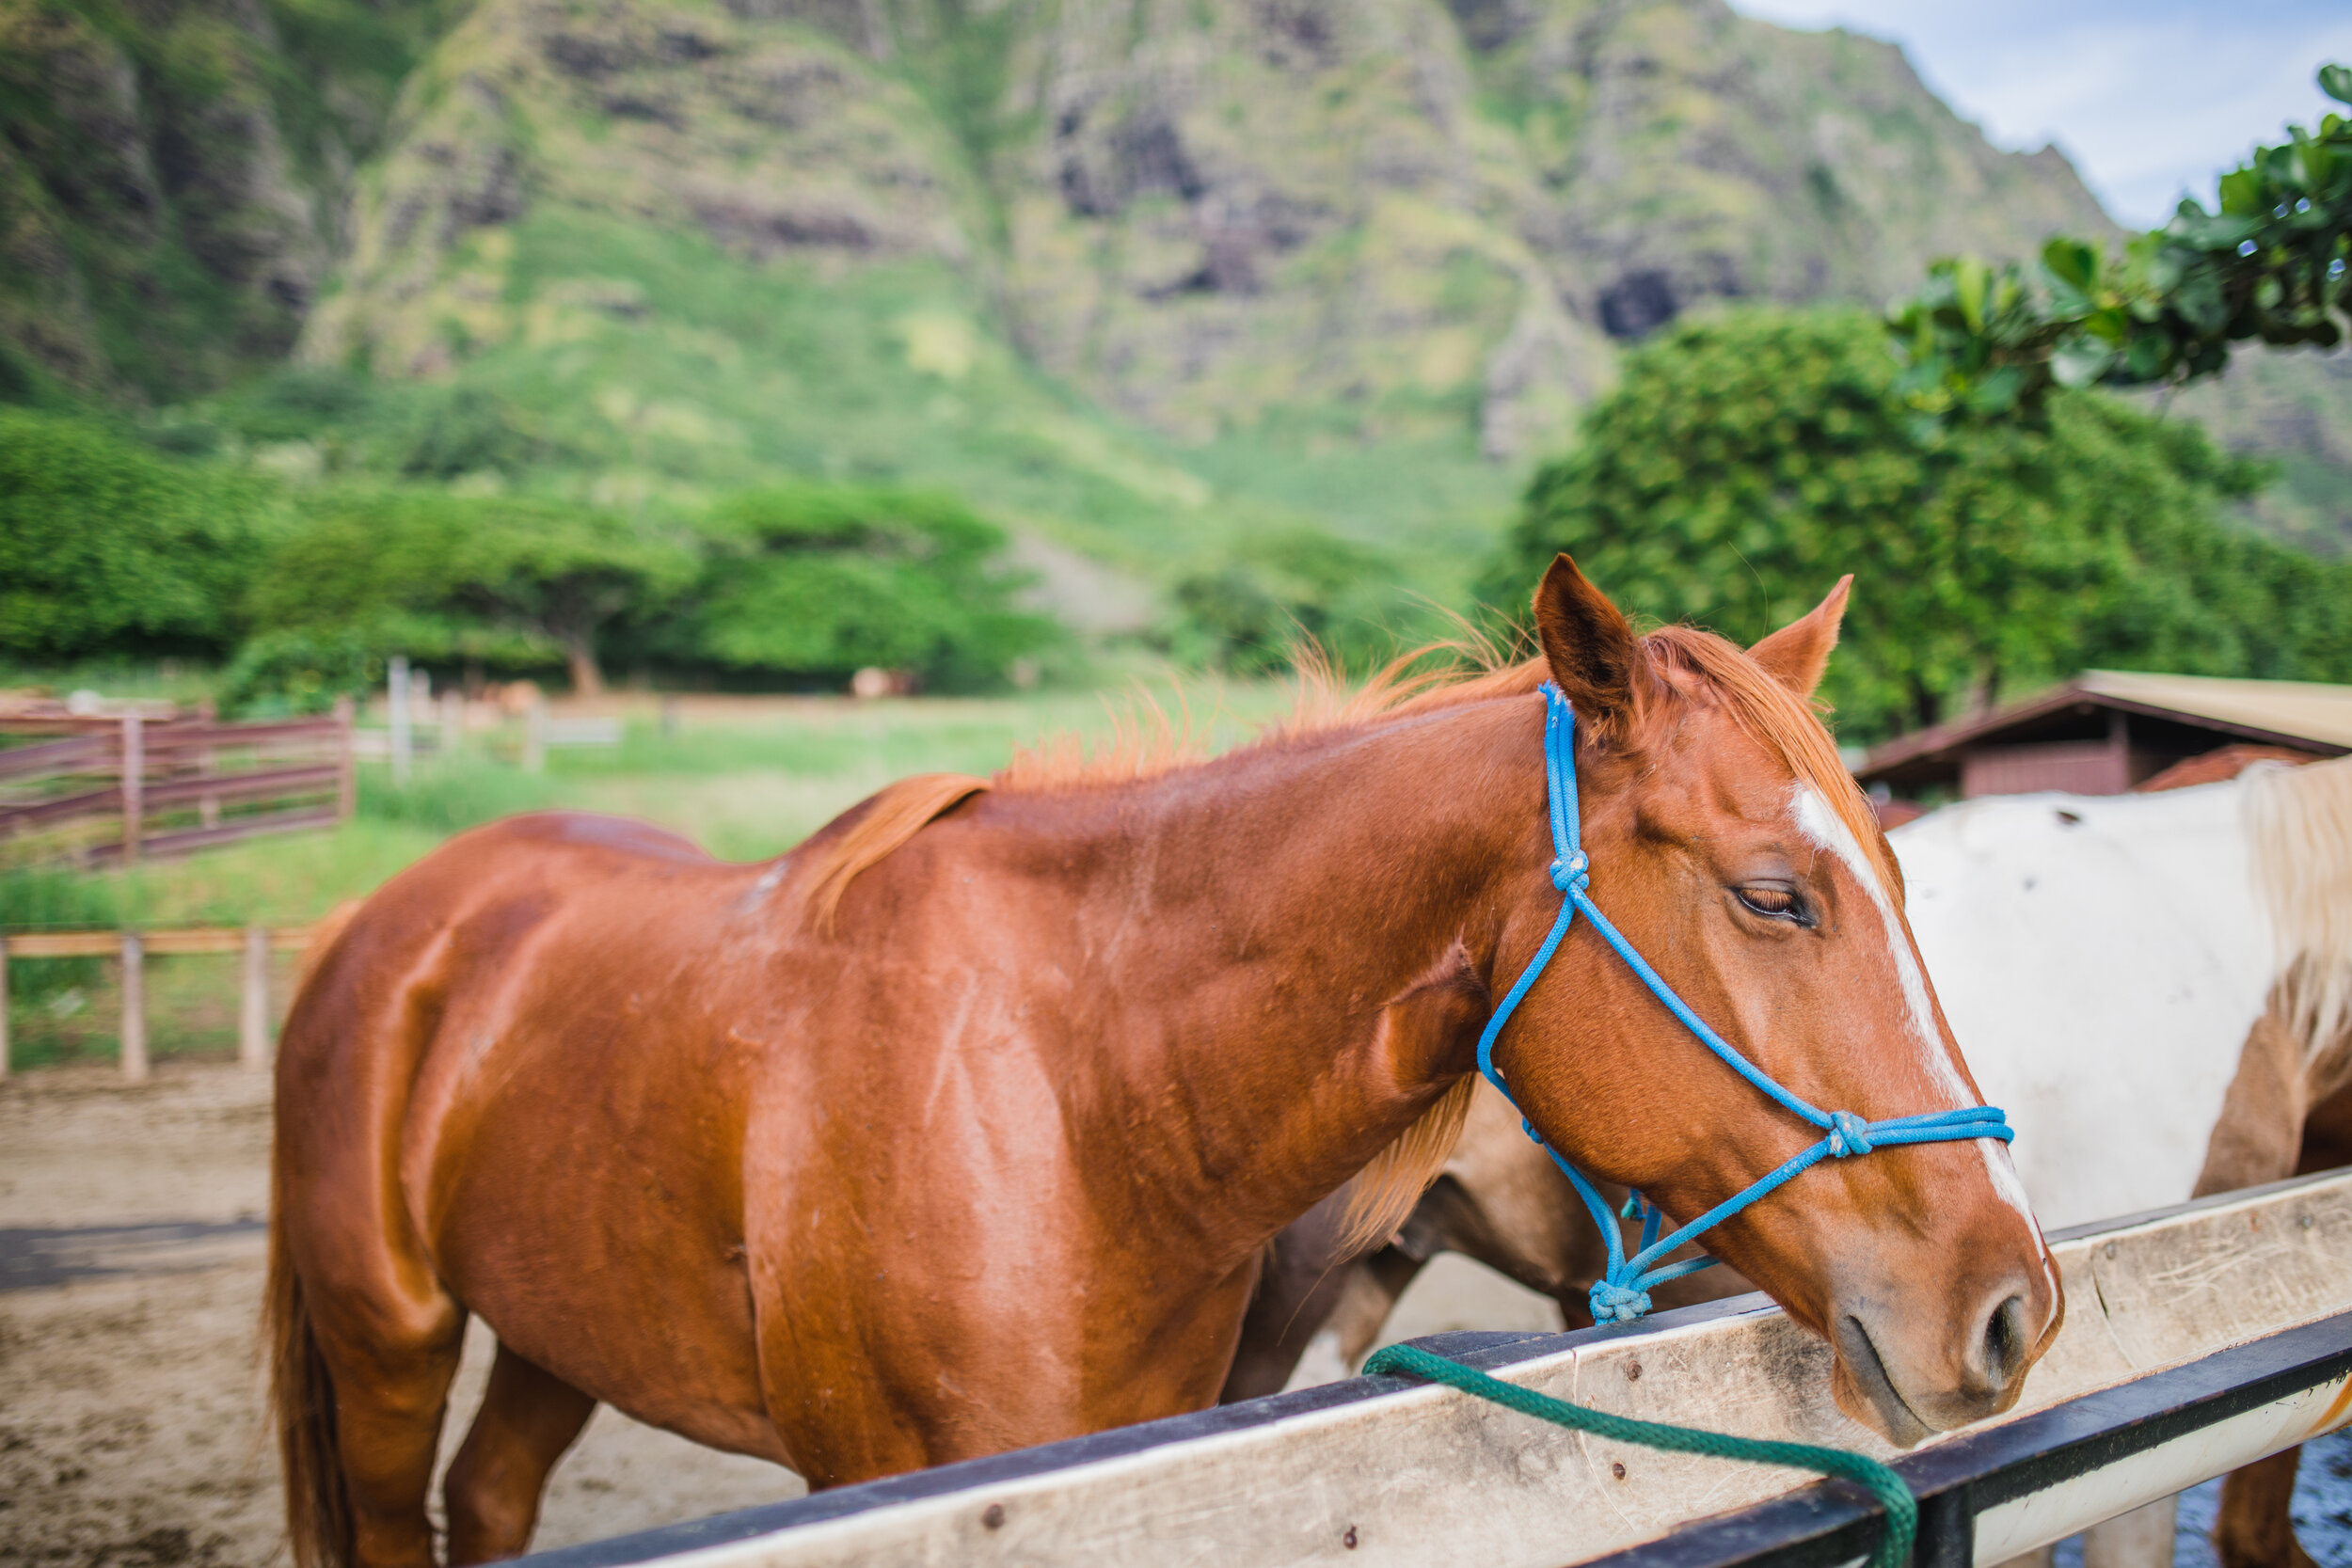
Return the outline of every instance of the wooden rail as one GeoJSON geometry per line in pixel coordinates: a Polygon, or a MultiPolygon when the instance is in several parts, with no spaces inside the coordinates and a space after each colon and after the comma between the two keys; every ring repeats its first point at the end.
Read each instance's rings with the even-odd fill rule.
{"type": "Polygon", "coordinates": [[[87,865],[136,863],[144,856],[175,854],[259,834],[327,825],[349,816],[356,805],[352,707],[345,699],[329,718],[224,724],[204,718],[15,718],[0,721],[0,737],[24,737],[26,743],[0,748],[0,843],[14,859],[69,859],[87,865]]]}
{"type": "Polygon", "coordinates": [[[244,927],[183,927],[150,931],[103,928],[0,933],[0,1080],[9,1073],[8,971],[10,961],[117,957],[121,963],[122,1016],[119,1060],[125,1081],[142,1082],[150,1075],[145,1001],[145,958],[158,956],[242,954],[239,1060],[246,1069],[264,1069],[270,1060],[269,956],[272,951],[299,950],[308,945],[313,927],[267,927],[256,925],[244,927]]]}

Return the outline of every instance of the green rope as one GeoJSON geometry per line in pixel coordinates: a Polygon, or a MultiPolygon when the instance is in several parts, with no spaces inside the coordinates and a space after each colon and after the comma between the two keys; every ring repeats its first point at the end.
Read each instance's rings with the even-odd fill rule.
{"type": "Polygon", "coordinates": [[[1912,1553],[1917,1524],[1917,1502],[1905,1481],[1891,1468],[1862,1454],[1837,1449],[1748,1438],[1624,1418],[1567,1403],[1500,1380],[1410,1345],[1399,1344],[1376,1352],[1364,1365],[1365,1375],[1406,1374],[1446,1385],[1537,1418],[1613,1441],[1708,1456],[1812,1470],[1851,1481],[1874,1494],[1886,1512],[1886,1525],[1871,1560],[1872,1568],[1906,1568],[1912,1553]]]}

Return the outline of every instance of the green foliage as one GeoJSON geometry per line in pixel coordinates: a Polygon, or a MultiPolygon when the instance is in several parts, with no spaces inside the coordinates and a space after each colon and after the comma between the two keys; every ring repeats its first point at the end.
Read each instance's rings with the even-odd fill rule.
{"type": "Polygon", "coordinates": [[[1235,673],[1263,674],[1285,668],[1295,644],[1309,641],[1344,668],[1365,670],[1396,651],[1399,628],[1427,612],[1408,593],[1396,563],[1384,553],[1311,529],[1296,528],[1248,537],[1220,560],[1180,578],[1171,594],[1178,612],[1174,650],[1181,657],[1235,673]]]}
{"type": "Polygon", "coordinates": [[[530,773],[472,754],[450,759],[433,759],[419,768],[405,787],[393,788],[388,775],[371,768],[360,773],[358,810],[363,818],[425,829],[439,836],[453,833],[507,816],[549,809],[560,800],[558,786],[544,773],[530,773]]]}
{"type": "Polygon", "coordinates": [[[2095,394],[2062,392],[2049,399],[2047,420],[1918,429],[1872,322],[1858,313],[1752,311],[1682,326],[1629,356],[1620,388],[1587,411],[1577,449],[1537,473],[1486,594],[1498,604],[1520,605],[1553,551],[1565,550],[1628,610],[1666,620],[1692,619],[1749,641],[1811,606],[1844,572],[1857,576],[1842,649],[1824,689],[1848,736],[1866,739],[1938,718],[1960,699],[1989,698],[2100,664],[2211,673],[2340,680],[2352,673],[2352,584],[2343,572],[2221,524],[2219,505],[2254,488],[2261,471],[2216,451],[2194,426],[2168,425],[2095,394]]]}
{"type": "Polygon", "coordinates": [[[691,577],[694,563],[683,546],[600,511],[501,497],[459,497],[437,491],[332,492],[306,502],[302,522],[275,551],[257,579],[248,603],[259,626],[292,637],[252,649],[251,685],[238,688],[248,702],[274,695],[296,704],[360,672],[359,653],[514,665],[568,661],[577,686],[593,686],[598,678],[596,643],[600,629],[626,610],[646,616],[691,577]]]}
{"type": "Polygon", "coordinates": [[[246,575],[268,547],[278,526],[276,497],[269,486],[251,478],[171,463],[92,422],[24,410],[0,409],[0,651],[22,659],[59,661],[106,654],[225,653],[240,629],[235,610],[246,575]]]}
{"type": "MultiPolygon", "coordinates": [[[[61,869],[19,867],[0,870],[0,932],[115,926],[120,911],[114,883],[61,869]]],[[[40,1002],[95,984],[101,975],[101,958],[17,961],[7,966],[8,1001],[21,1006],[40,1002]]]]}
{"type": "Polygon", "coordinates": [[[968,689],[1000,683],[1014,659],[1044,651],[1057,640],[1052,622],[1016,609],[1013,596],[1025,581],[997,563],[1005,535],[952,498],[930,492],[849,486],[797,486],[739,494],[715,510],[704,528],[708,553],[694,615],[679,628],[696,653],[734,668],[835,683],[865,666],[913,671],[944,689],[968,689]]]}
{"type": "Polygon", "coordinates": [[[362,631],[348,628],[338,630],[278,630],[261,633],[248,641],[223,673],[218,701],[225,711],[250,719],[325,713],[341,695],[360,701],[383,683],[385,658],[362,631]]]}
{"type": "MultiPolygon", "coordinates": [[[[1903,388],[1913,404],[1929,415],[1999,415],[2017,407],[2037,408],[2049,388],[2183,383],[2221,372],[2233,341],[2332,348],[2344,339],[2341,317],[2352,300],[2352,120],[2330,112],[2315,133],[2292,125],[2287,144],[2257,148],[2251,160],[2219,179],[2217,212],[2185,198],[2167,227],[2134,237],[2114,259],[2101,246],[2064,237],[2050,240],[2030,273],[2012,263],[1997,269],[1972,256],[1937,261],[1925,290],[1892,311],[1887,327],[1910,361],[1903,388]]],[[[2352,69],[2329,64],[2317,73],[2323,90],[2352,104],[2352,69]]]]}

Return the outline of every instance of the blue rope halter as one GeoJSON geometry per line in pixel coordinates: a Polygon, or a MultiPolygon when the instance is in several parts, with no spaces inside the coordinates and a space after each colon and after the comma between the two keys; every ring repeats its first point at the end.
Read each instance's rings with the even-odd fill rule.
{"type": "Polygon", "coordinates": [[[1822,1112],[1784,1088],[1730,1046],[1686,1005],[1600,911],[1589,895],[1590,863],[1580,846],[1572,705],[1549,681],[1541,688],[1547,703],[1545,748],[1550,826],[1556,857],[1549,865],[1550,879],[1564,895],[1560,911],[1543,944],[1492,1014],[1478,1043],[1480,1071],[1518,1108],[1491,1054],[1500,1032],[1554,956],[1580,910],[1656,997],[1702,1044],[1773,1101],[1825,1134],[1820,1140],[1691,1223],[1661,1238],[1660,1211],[1635,1192],[1622,1213],[1643,1222],[1641,1248],[1629,1259],[1610,1207],[1589,1180],[1539,1134],[1522,1112],[1522,1127],[1573,1181],[1606,1241],[1609,1260],[1606,1275],[1590,1290],[1591,1311],[1597,1323],[1633,1321],[1651,1310],[1650,1288],[1710,1266],[1717,1260],[1707,1257],[1656,1269],[1649,1266],[1685,1242],[1738,1213],[1823,1159],[1865,1155],[1876,1148],[1990,1137],[2009,1141],[2015,1135],[2000,1109],[1982,1105],[1869,1121],[1849,1111],[1822,1112]]]}

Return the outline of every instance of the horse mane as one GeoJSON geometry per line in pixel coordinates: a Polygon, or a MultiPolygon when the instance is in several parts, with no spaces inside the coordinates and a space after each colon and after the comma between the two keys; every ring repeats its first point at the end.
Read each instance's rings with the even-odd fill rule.
{"type": "MultiPolygon", "coordinates": [[[[903,779],[871,798],[865,815],[817,853],[808,904],[820,930],[830,931],[834,912],[849,883],[952,806],[980,790],[1033,795],[1118,786],[1183,770],[1207,760],[1186,709],[1175,720],[1146,693],[1125,713],[1115,713],[1111,744],[1089,751],[1075,735],[1064,734],[1020,752],[989,781],[948,773],[903,779]]],[[[1654,674],[1644,707],[1676,700],[1723,703],[1735,722],[1821,797],[1850,831],[1898,909],[1903,900],[1900,875],[1873,811],[1840,759],[1818,709],[1757,664],[1739,645],[1702,628],[1672,624],[1650,630],[1641,640],[1654,674]]],[[[1294,662],[1298,689],[1290,714],[1251,745],[1274,748],[1319,734],[1361,728],[1501,697],[1533,694],[1549,675],[1541,656],[1516,657],[1473,634],[1411,650],[1354,684],[1311,642],[1297,650],[1294,662]]],[[[1475,1094],[1475,1076],[1463,1078],[1378,1153],[1354,1181],[1342,1233],[1350,1249],[1385,1240],[1405,1219],[1452,1155],[1475,1094]]]]}
{"type": "Polygon", "coordinates": [[[2306,1064],[2311,1065],[2352,1024],[2352,757],[2296,768],[2259,764],[2243,773],[2243,802],[2258,897],[2268,914],[2279,958],[2275,980],[2306,1064]]]}
{"type": "Polygon", "coordinates": [[[964,800],[990,787],[986,781],[963,774],[937,773],[913,776],[895,782],[866,800],[864,811],[840,833],[812,850],[805,903],[813,928],[824,937],[832,935],[839,902],[855,878],[896,851],[924,827],[964,800]]]}

